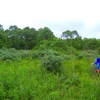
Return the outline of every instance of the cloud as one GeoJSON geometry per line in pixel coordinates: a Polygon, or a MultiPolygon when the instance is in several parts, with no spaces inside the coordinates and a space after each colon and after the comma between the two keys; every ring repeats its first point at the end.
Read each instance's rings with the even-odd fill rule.
{"type": "Polygon", "coordinates": [[[99,3],[100,1],[98,0],[0,0],[0,10],[1,8],[0,15],[0,24],[2,24],[6,30],[11,25],[16,25],[21,28],[26,27],[26,26],[33,27],[37,29],[43,27],[48,27],[54,32],[55,36],[56,36],[60,37],[63,31],[70,30],[77,30],[80,36],[85,37],[97,37],[98,39],[99,33],[99,28],[100,24],[97,24],[98,21],[100,21],[100,17],[99,10],[100,8],[99,3]]]}
{"type": "Polygon", "coordinates": [[[80,35],[81,35],[81,33],[84,29],[85,25],[85,21],[80,19],[81,20],[77,19],[76,20],[72,20],[58,21],[51,21],[53,22],[49,21],[38,21],[40,22],[36,21],[34,22],[35,26],[39,27],[37,28],[42,27],[46,27],[44,26],[48,27],[54,32],[55,36],[60,37],[62,33],[63,32],[67,30],[72,30],[70,31],[75,30],[77,30],[80,35]]]}
{"type": "Polygon", "coordinates": [[[98,23],[95,23],[93,27],[88,29],[87,31],[88,35],[87,33],[88,37],[93,38],[100,38],[100,22],[96,22],[98,23]]]}

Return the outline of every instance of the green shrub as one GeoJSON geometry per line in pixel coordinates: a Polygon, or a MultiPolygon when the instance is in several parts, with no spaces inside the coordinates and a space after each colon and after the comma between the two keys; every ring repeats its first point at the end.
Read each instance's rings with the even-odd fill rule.
{"type": "Polygon", "coordinates": [[[60,54],[54,51],[50,50],[47,52],[46,51],[44,57],[42,57],[42,67],[43,67],[48,71],[55,73],[61,72],[62,68],[62,64],[63,58],[60,54]]]}
{"type": "Polygon", "coordinates": [[[0,60],[16,60],[20,59],[20,55],[18,51],[15,49],[14,48],[6,49],[2,48],[4,49],[0,49],[0,60]]]}
{"type": "Polygon", "coordinates": [[[98,47],[97,50],[100,55],[100,47],[98,47]]]}
{"type": "Polygon", "coordinates": [[[19,61],[23,59],[36,58],[36,53],[30,50],[17,50],[13,48],[8,48],[10,49],[4,48],[2,49],[0,49],[0,60],[7,61],[19,61]],[[34,57],[33,58],[33,56],[34,56],[34,57]]]}
{"type": "Polygon", "coordinates": [[[97,51],[92,50],[89,50],[85,51],[81,53],[78,55],[77,56],[78,59],[86,58],[86,59],[90,58],[94,58],[97,57],[98,53],[97,51]]]}

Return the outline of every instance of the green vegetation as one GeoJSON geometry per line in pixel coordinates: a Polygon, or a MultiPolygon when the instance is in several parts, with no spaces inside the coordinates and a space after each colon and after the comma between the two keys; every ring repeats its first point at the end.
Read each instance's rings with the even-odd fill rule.
{"type": "Polygon", "coordinates": [[[0,24],[0,48],[4,47],[9,48],[14,48],[18,50],[27,50],[34,49],[38,46],[39,46],[43,47],[44,41],[46,42],[46,47],[52,48],[56,50],[60,49],[60,50],[64,52],[66,51],[68,47],[72,47],[76,49],[77,50],[99,50],[100,40],[100,39],[92,38],[83,38],[82,40],[82,38],[76,30],[71,30],[73,31],[67,30],[63,31],[60,38],[55,37],[54,33],[47,27],[41,28],[37,30],[34,28],[26,27],[22,29],[18,27],[15,25],[11,25],[9,28],[9,29],[4,30],[3,27],[4,26],[0,24]]]}
{"type": "MultiPolygon", "coordinates": [[[[91,64],[94,60],[94,56],[91,56],[87,57],[86,54],[90,55],[90,52],[92,55],[93,51],[90,51],[89,54],[85,52],[85,57],[84,55],[81,59],[72,55],[66,56],[62,55],[64,54],[59,54],[59,53],[52,50],[48,50],[40,53],[40,51],[35,52],[33,51],[28,52],[29,53],[23,56],[26,58],[20,58],[22,51],[17,50],[13,49],[12,50],[8,49],[9,50],[5,49],[7,50],[3,52],[8,52],[8,55],[11,51],[17,56],[13,56],[13,53],[12,54],[11,56],[14,58],[19,57],[15,60],[11,59],[2,59],[0,62],[0,100],[47,100],[91,100],[91,99],[95,100],[99,100],[100,98],[99,93],[100,95],[100,91],[99,87],[100,85],[99,76],[94,73],[94,71],[91,65],[91,64]],[[49,71],[45,69],[43,70],[40,69],[43,68],[53,68],[52,66],[54,66],[54,68],[53,70],[49,69],[49,71]],[[62,68],[60,69],[60,73],[57,69],[58,68],[62,68]],[[34,57],[32,56],[28,56],[32,54],[34,55],[34,57]],[[16,50],[16,54],[15,52],[16,50]]],[[[2,57],[3,56],[4,54],[0,56],[2,57]]],[[[26,52],[27,51],[24,51],[22,52],[26,52]]],[[[97,53],[95,56],[98,55],[97,53]]]]}
{"type": "Polygon", "coordinates": [[[52,31],[48,28],[47,27],[41,28],[37,30],[33,28],[26,27],[22,29],[18,28],[16,25],[8,27],[10,28],[6,30],[4,30],[2,25],[0,25],[0,100],[99,100],[100,98],[100,88],[99,90],[100,84],[100,77],[99,73],[95,73],[94,68],[92,65],[96,58],[100,56],[100,49],[99,44],[100,46],[100,40],[95,39],[81,38],[76,30],[71,31],[69,30],[62,32],[61,38],[59,38],[55,37],[52,31]]]}
{"type": "Polygon", "coordinates": [[[61,72],[62,68],[62,64],[63,58],[60,54],[54,51],[50,50],[46,50],[44,53],[44,57],[42,59],[42,69],[46,69],[46,70],[56,74],[61,72]]]}

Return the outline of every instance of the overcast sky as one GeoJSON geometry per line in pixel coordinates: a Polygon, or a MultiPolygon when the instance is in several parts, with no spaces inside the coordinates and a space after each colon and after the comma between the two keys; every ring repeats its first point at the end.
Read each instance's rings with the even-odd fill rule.
{"type": "Polygon", "coordinates": [[[0,24],[2,24],[4,29],[8,29],[10,25],[16,25],[20,28],[24,28],[24,27],[28,26],[31,28],[40,29],[38,28],[48,27],[53,31],[55,36],[60,37],[62,33],[63,32],[67,30],[77,30],[80,36],[84,38],[84,37],[91,38],[100,38],[100,0],[0,0],[0,24]]]}

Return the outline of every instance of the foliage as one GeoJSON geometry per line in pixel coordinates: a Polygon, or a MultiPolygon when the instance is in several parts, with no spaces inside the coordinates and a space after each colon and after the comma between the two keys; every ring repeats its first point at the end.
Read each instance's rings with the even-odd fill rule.
{"type": "Polygon", "coordinates": [[[0,48],[8,46],[7,45],[7,36],[3,30],[0,30],[0,48]]]}
{"type": "Polygon", "coordinates": [[[89,58],[94,58],[98,56],[99,55],[98,51],[90,50],[86,50],[88,51],[85,51],[78,55],[77,56],[79,59],[84,58],[88,59],[89,58]]]}
{"type": "Polygon", "coordinates": [[[99,47],[95,50],[97,50],[100,55],[100,47],[99,47]]]}
{"type": "Polygon", "coordinates": [[[44,56],[42,58],[42,67],[49,71],[54,73],[58,73],[61,72],[62,68],[62,64],[63,58],[58,52],[51,50],[47,50],[44,52],[44,56]]]}
{"type": "Polygon", "coordinates": [[[53,32],[47,27],[45,27],[43,28],[38,29],[38,31],[37,42],[39,43],[43,40],[51,40],[56,37],[54,36],[53,32]]]}
{"type": "MultiPolygon", "coordinates": [[[[10,62],[6,62],[0,61],[0,100],[42,100],[84,100],[99,100],[100,98],[100,91],[99,87],[100,87],[99,81],[99,77],[92,73],[90,69],[90,65],[93,61],[92,59],[90,63],[88,60],[84,59],[76,60],[78,59],[69,60],[65,60],[65,62],[63,64],[64,71],[60,74],[62,75],[49,73],[48,72],[44,70],[45,71],[44,73],[42,72],[40,67],[42,62],[39,60],[33,59],[35,60],[25,59],[24,59],[19,62],[15,61],[10,62]]],[[[53,51],[49,51],[48,55],[51,52],[52,55],[56,55],[53,51]]]]}
{"type": "Polygon", "coordinates": [[[99,73],[95,73],[94,68],[94,67],[90,65],[93,63],[95,58],[99,57],[100,51],[100,39],[90,38],[91,39],[87,38],[82,39],[76,30],[72,31],[68,30],[62,33],[63,38],[56,38],[51,30],[47,27],[41,28],[37,30],[34,28],[26,27],[22,29],[19,28],[15,25],[9,27],[9,29],[5,30],[3,29],[3,25],[0,24],[0,100],[67,100],[100,100],[100,88],[99,90],[100,84],[100,77],[99,73]]]}
{"type": "Polygon", "coordinates": [[[62,33],[62,37],[65,39],[70,39],[79,37],[79,35],[77,31],[75,30],[72,31],[68,30],[62,33]]]}
{"type": "Polygon", "coordinates": [[[2,48],[4,49],[0,49],[0,60],[18,60],[20,57],[18,53],[20,52],[16,52],[16,50],[14,48],[10,49],[2,48]]]}
{"type": "Polygon", "coordinates": [[[0,50],[0,60],[7,61],[19,61],[23,59],[35,58],[35,53],[31,51],[27,50],[19,50],[19,51],[13,48],[7,49],[8,48],[3,48],[1,49],[0,50]]]}
{"type": "Polygon", "coordinates": [[[35,48],[39,48],[40,43],[42,48],[43,46],[43,42],[46,42],[46,46],[51,49],[58,50],[61,52],[65,52],[66,51],[68,47],[72,47],[76,49],[77,50],[94,50],[98,49],[98,48],[100,44],[100,39],[92,38],[83,38],[83,40],[76,30],[72,30],[72,31],[69,30],[62,32],[62,34],[60,38],[55,37],[54,33],[47,27],[41,28],[40,27],[37,31],[35,28],[25,27],[22,29],[18,27],[15,25],[11,25],[9,28],[9,29],[4,30],[3,27],[4,26],[0,24],[0,48],[5,47],[10,48],[14,48],[18,50],[30,50],[34,48],[35,46],[35,48]]]}

